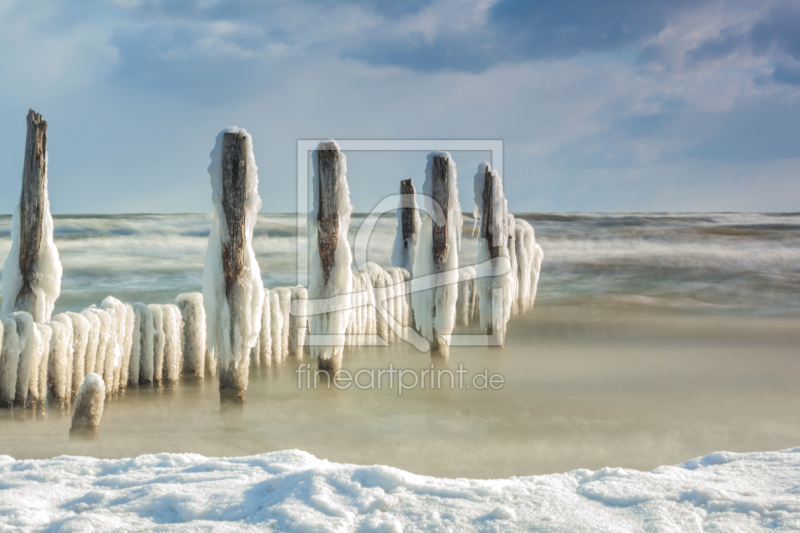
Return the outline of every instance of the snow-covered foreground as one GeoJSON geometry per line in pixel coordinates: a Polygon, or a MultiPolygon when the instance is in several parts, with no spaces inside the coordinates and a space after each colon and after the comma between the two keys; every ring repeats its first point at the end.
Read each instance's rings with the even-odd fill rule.
{"type": "Polygon", "coordinates": [[[580,469],[569,473],[498,480],[441,479],[416,475],[386,466],[360,466],[332,463],[296,450],[239,458],[210,458],[189,454],[144,455],[133,459],[107,460],[79,457],[16,461],[6,456],[0,457],[0,521],[4,530],[48,529],[70,531],[121,528],[128,530],[183,529],[310,531],[729,531],[789,530],[800,527],[800,447],[786,451],[742,454],[719,452],[676,466],[662,466],[651,472],[609,468],[594,472],[580,469]]]}

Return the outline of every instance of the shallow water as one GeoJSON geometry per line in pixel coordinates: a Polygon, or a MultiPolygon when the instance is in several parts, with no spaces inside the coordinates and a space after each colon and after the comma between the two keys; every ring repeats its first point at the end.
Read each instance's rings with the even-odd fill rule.
{"type": "MultiPolygon", "coordinates": [[[[452,389],[399,391],[394,389],[298,389],[297,360],[279,368],[253,370],[244,411],[221,411],[215,382],[184,382],[177,390],[134,389],[107,403],[97,443],[68,441],[69,416],[52,409],[46,414],[20,411],[0,413],[0,453],[19,458],[40,458],[66,454],[120,457],[159,452],[186,452],[230,456],[297,448],[333,461],[391,465],[417,473],[453,477],[501,477],[613,466],[649,469],[721,450],[740,451],[774,450],[800,445],[800,388],[796,385],[800,367],[800,215],[527,215],[546,254],[535,311],[511,320],[506,349],[453,348],[449,361],[434,360],[435,370],[464,366],[468,378],[485,370],[506,380],[501,390],[452,389]]],[[[64,290],[56,310],[81,309],[111,293],[127,301],[168,302],[179,292],[199,290],[209,218],[205,215],[56,217],[56,239],[64,265],[64,290]]],[[[255,245],[267,287],[295,283],[295,231],[293,216],[261,216],[255,245]]],[[[430,369],[431,357],[408,347],[346,350],[345,369],[430,369]]],[[[371,259],[387,265],[394,231],[394,218],[383,218],[370,247],[371,259]]],[[[476,253],[470,225],[465,223],[462,257],[466,263],[476,253]]],[[[0,239],[0,255],[7,253],[7,237],[0,239]]]]}

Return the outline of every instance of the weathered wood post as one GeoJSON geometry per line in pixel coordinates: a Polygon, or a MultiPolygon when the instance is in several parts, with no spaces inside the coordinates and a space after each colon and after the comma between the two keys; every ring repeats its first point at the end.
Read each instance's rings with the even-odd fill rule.
{"type": "Polygon", "coordinates": [[[36,310],[37,297],[33,290],[32,285],[35,281],[42,237],[46,183],[47,122],[43,120],[41,115],[30,109],[27,118],[27,132],[20,204],[20,230],[19,273],[23,284],[16,296],[15,311],[27,311],[36,319],[36,310]]]}
{"type": "MultiPolygon", "coordinates": [[[[483,209],[481,215],[481,223],[479,236],[486,241],[489,259],[496,259],[500,254],[500,239],[502,239],[502,235],[495,235],[496,231],[499,227],[495,220],[495,196],[497,192],[494,182],[490,166],[488,164],[484,166],[484,180],[482,198],[482,203],[483,209]]],[[[486,333],[491,336],[493,332],[493,323],[491,320],[487,325],[486,333]]]]}
{"type": "MultiPolygon", "coordinates": [[[[223,243],[222,255],[225,284],[225,292],[231,315],[230,345],[234,347],[235,324],[244,318],[240,316],[243,303],[243,287],[239,281],[244,269],[245,237],[245,204],[247,200],[247,173],[246,140],[245,134],[226,132],[223,137],[222,168],[222,194],[221,201],[224,212],[228,233],[227,241],[223,243]]],[[[221,400],[229,400],[244,404],[247,375],[249,364],[242,364],[243,368],[238,371],[233,364],[221,366],[219,374],[219,387],[221,400]]]]}
{"type": "Polygon", "coordinates": [[[412,274],[415,260],[420,220],[415,196],[416,191],[411,178],[400,182],[401,205],[398,214],[398,231],[392,253],[392,266],[403,268],[412,274]]]}
{"type": "Polygon", "coordinates": [[[103,412],[106,389],[102,379],[97,373],[88,373],[85,378],[78,392],[69,435],[71,439],[97,439],[99,427],[103,412]]]}
{"type": "MultiPolygon", "coordinates": [[[[349,299],[352,286],[351,252],[346,239],[352,207],[350,203],[346,180],[346,160],[335,140],[320,143],[316,152],[315,192],[316,196],[315,215],[313,219],[319,262],[317,263],[316,255],[312,258],[311,273],[308,295],[312,305],[338,298],[337,302],[343,302],[349,299]]],[[[333,308],[313,310],[310,319],[311,333],[323,336],[326,340],[321,344],[311,345],[312,356],[318,360],[318,369],[333,375],[340,369],[345,335],[350,313],[347,305],[341,306],[334,304],[333,308]]]]}
{"type": "MultiPolygon", "coordinates": [[[[450,198],[449,182],[451,178],[448,158],[437,154],[433,159],[431,198],[442,208],[443,220],[441,224],[432,223],[432,248],[435,273],[441,273],[447,270],[447,259],[450,252],[448,239],[449,209],[448,209],[450,198]]],[[[440,342],[439,334],[434,327],[431,343],[431,351],[445,356],[449,355],[449,346],[440,342]]]]}

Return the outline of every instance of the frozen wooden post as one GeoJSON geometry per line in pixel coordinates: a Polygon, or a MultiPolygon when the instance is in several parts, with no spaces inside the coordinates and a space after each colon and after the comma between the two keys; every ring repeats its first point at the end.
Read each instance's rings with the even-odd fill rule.
{"type": "Polygon", "coordinates": [[[97,439],[99,427],[103,412],[106,389],[102,379],[97,373],[89,373],[84,379],[78,393],[69,434],[70,438],[87,439],[97,439]]]}
{"type": "MultiPolygon", "coordinates": [[[[441,156],[434,156],[432,174],[432,200],[441,207],[442,215],[442,224],[432,223],[432,246],[434,270],[437,274],[445,271],[449,251],[448,240],[448,218],[450,170],[448,158],[441,156]]],[[[439,343],[438,335],[435,330],[431,344],[431,351],[445,356],[449,354],[449,347],[439,343]]]]}
{"type": "Polygon", "coordinates": [[[400,191],[403,196],[402,200],[401,227],[403,243],[403,251],[405,263],[402,265],[396,265],[405,268],[410,271],[414,267],[409,260],[411,251],[408,247],[413,241],[416,228],[415,221],[415,212],[416,206],[413,197],[416,193],[415,188],[411,179],[400,181],[400,191]]]}
{"type": "MultiPolygon", "coordinates": [[[[324,283],[328,283],[331,271],[335,264],[339,225],[338,217],[339,159],[339,150],[334,142],[321,143],[317,151],[319,180],[317,215],[318,223],[318,245],[324,283]]],[[[318,368],[328,372],[333,376],[340,368],[341,361],[335,357],[326,358],[318,357],[318,368]]]]}
{"type": "MultiPolygon", "coordinates": [[[[225,216],[228,232],[228,238],[223,247],[222,257],[225,283],[226,296],[231,314],[231,346],[237,345],[234,336],[236,324],[247,319],[241,315],[244,302],[240,280],[244,269],[245,227],[245,204],[247,200],[247,179],[246,138],[244,134],[227,132],[223,137],[222,172],[222,196],[221,201],[225,216]]],[[[219,387],[221,400],[244,403],[246,384],[232,361],[229,366],[219,368],[219,387]]]]}
{"type": "Polygon", "coordinates": [[[31,286],[36,279],[39,252],[42,239],[46,184],[46,165],[47,123],[41,116],[30,109],[27,118],[27,132],[20,204],[20,232],[19,271],[22,283],[15,302],[15,310],[29,312],[35,317],[37,298],[31,286]]]}
{"type": "MultiPolygon", "coordinates": [[[[482,200],[483,210],[481,214],[481,224],[479,236],[486,241],[490,260],[499,257],[501,244],[498,240],[503,237],[494,235],[493,229],[498,227],[494,222],[495,213],[494,212],[495,195],[497,189],[494,183],[490,166],[487,164],[484,168],[484,184],[482,196],[482,200]]],[[[489,322],[486,333],[491,336],[493,332],[493,322],[489,322]]]]}

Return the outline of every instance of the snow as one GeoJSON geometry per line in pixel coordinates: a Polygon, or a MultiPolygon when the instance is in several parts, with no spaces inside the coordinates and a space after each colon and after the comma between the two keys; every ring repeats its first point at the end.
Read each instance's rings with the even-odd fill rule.
{"type": "Polygon", "coordinates": [[[618,468],[491,480],[445,479],[417,475],[387,466],[361,466],[328,462],[296,449],[241,458],[211,458],[190,454],[162,454],[115,460],[63,456],[45,460],[16,460],[0,455],[0,475],[5,485],[0,494],[0,512],[6,527],[27,531],[51,527],[67,530],[196,530],[200,529],[306,531],[663,531],[667,532],[792,530],[800,527],[800,494],[797,490],[800,467],[800,447],[777,452],[736,453],[719,452],[675,466],[661,466],[650,472],[618,468]]]}
{"type": "MultiPolygon", "coordinates": [[[[31,288],[36,296],[36,303],[34,309],[20,309],[31,313],[35,322],[42,323],[50,320],[56,301],[60,294],[63,269],[59,259],[58,251],[53,240],[53,220],[50,211],[47,176],[48,156],[45,152],[44,193],[44,199],[42,207],[42,230],[35,279],[31,284],[31,288]]],[[[2,315],[14,313],[17,296],[22,288],[23,281],[19,268],[20,240],[20,203],[16,208],[12,217],[12,245],[3,267],[3,292],[2,315]]]]}
{"type": "Polygon", "coordinates": [[[309,317],[311,335],[325,336],[325,342],[315,343],[311,347],[311,356],[319,359],[337,361],[341,359],[350,312],[349,306],[352,289],[352,252],[347,238],[353,206],[350,202],[349,190],[346,178],[346,156],[340,151],[337,143],[333,140],[321,143],[312,155],[313,165],[313,209],[309,216],[309,241],[312,251],[309,272],[308,297],[312,300],[326,300],[335,298],[341,305],[340,309],[325,311],[315,311],[313,304],[308,311],[313,314],[309,317]],[[336,246],[334,254],[334,263],[326,280],[319,252],[319,201],[320,177],[318,155],[318,150],[335,150],[338,154],[337,193],[336,201],[338,229],[336,246]]]}
{"type": "Polygon", "coordinates": [[[212,190],[212,200],[214,208],[214,215],[206,253],[203,277],[203,301],[206,313],[208,347],[217,360],[220,368],[238,377],[239,384],[246,389],[249,354],[258,341],[264,297],[264,289],[259,267],[252,245],[253,234],[258,212],[262,204],[258,191],[258,177],[251,136],[243,128],[228,128],[217,135],[215,147],[210,155],[211,163],[208,168],[212,190]],[[246,165],[246,200],[244,208],[244,269],[239,279],[240,299],[238,309],[229,309],[222,259],[223,248],[229,237],[228,229],[222,202],[222,172],[223,140],[225,132],[245,135],[246,165]]]}
{"type": "Polygon", "coordinates": [[[428,160],[423,192],[426,197],[426,212],[435,213],[431,197],[433,184],[432,172],[434,157],[443,157],[447,159],[449,168],[449,206],[439,206],[447,218],[447,234],[448,252],[444,263],[439,267],[434,264],[432,233],[432,226],[435,222],[430,217],[421,227],[418,247],[414,265],[411,297],[416,326],[425,339],[437,346],[443,356],[449,353],[449,337],[455,325],[456,305],[458,293],[458,255],[463,221],[458,196],[456,165],[448,152],[436,152],[428,155],[428,160]]]}

